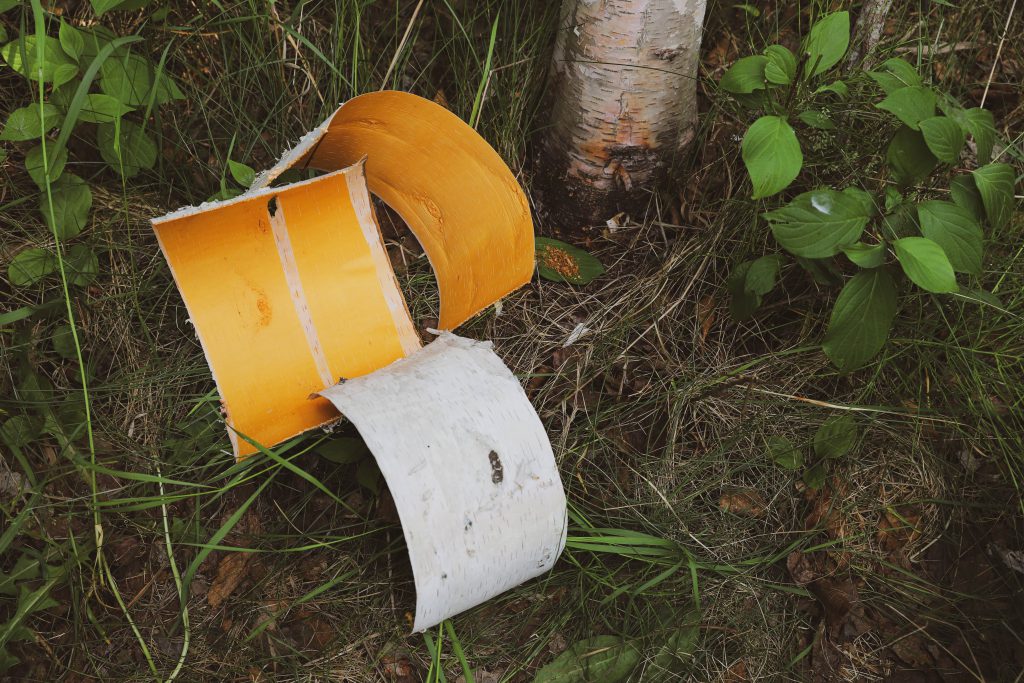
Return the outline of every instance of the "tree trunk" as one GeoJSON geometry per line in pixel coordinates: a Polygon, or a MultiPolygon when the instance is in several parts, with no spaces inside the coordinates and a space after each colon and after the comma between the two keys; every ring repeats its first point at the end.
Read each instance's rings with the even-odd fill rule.
{"type": "Polygon", "coordinates": [[[677,152],[692,139],[696,116],[696,81],[702,21],[707,0],[564,0],[550,78],[551,124],[543,133],[538,145],[536,183],[539,198],[557,228],[574,232],[582,226],[601,223],[621,210],[639,218],[651,199],[651,191],[664,176],[677,152]]]}
{"type": "Polygon", "coordinates": [[[862,67],[866,69],[871,67],[874,61],[873,54],[881,38],[893,0],[866,0],[862,7],[861,12],[857,20],[851,47],[848,53],[846,63],[848,67],[854,67],[864,59],[862,67]]]}

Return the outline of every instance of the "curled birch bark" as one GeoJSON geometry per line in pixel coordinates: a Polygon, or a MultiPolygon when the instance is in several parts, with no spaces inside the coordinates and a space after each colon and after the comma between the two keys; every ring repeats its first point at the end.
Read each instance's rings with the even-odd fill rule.
{"type": "Polygon", "coordinates": [[[491,349],[491,344],[445,334],[419,351],[369,375],[346,381],[321,392],[355,425],[376,458],[395,501],[405,535],[417,593],[414,632],[422,631],[551,569],[565,545],[567,517],[566,500],[549,441],[542,424],[515,377],[491,349]]]}

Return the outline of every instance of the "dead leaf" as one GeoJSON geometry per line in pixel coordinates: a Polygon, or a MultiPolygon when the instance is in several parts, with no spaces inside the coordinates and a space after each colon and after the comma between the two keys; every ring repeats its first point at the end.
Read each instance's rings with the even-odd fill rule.
{"type": "Polygon", "coordinates": [[[398,683],[414,683],[417,679],[416,674],[416,670],[407,652],[401,649],[396,648],[383,654],[381,660],[382,665],[386,680],[398,683]]]}
{"type": "Polygon", "coordinates": [[[793,580],[799,585],[806,587],[814,596],[822,609],[826,631],[832,643],[844,643],[869,630],[871,626],[865,615],[857,587],[853,580],[846,576],[837,574],[834,568],[825,573],[825,568],[833,564],[825,553],[803,553],[796,550],[787,557],[787,567],[793,580]]]}
{"type": "Polygon", "coordinates": [[[889,552],[898,551],[922,535],[918,528],[921,518],[920,514],[910,509],[898,510],[888,506],[884,512],[878,523],[877,539],[883,549],[889,552]]]}
{"type": "Polygon", "coordinates": [[[907,664],[922,670],[932,671],[935,667],[935,658],[927,651],[927,643],[924,638],[916,634],[898,639],[890,645],[890,649],[901,660],[907,664]]]}
{"type": "Polygon", "coordinates": [[[754,490],[748,489],[722,494],[719,503],[720,509],[725,512],[730,512],[737,515],[755,518],[763,516],[767,506],[762,496],[754,490]]]}
{"type": "MultiPolygon", "coordinates": [[[[498,683],[503,679],[503,675],[497,672],[493,672],[482,668],[472,669],[472,674],[474,683],[498,683]]],[[[457,683],[466,683],[466,679],[464,675],[460,675],[455,679],[457,683]]]]}
{"type": "Polygon", "coordinates": [[[252,557],[250,553],[235,552],[225,555],[219,562],[216,577],[207,594],[207,601],[210,606],[216,608],[227,599],[247,576],[247,570],[252,557]]]}
{"type": "Polygon", "coordinates": [[[717,304],[716,301],[712,295],[707,295],[699,301],[697,311],[697,316],[701,329],[700,340],[702,344],[706,341],[708,335],[714,324],[716,316],[715,312],[717,304]]]}
{"type": "Polygon", "coordinates": [[[745,660],[739,659],[728,668],[724,673],[722,677],[722,683],[743,683],[749,680],[745,660]]]}

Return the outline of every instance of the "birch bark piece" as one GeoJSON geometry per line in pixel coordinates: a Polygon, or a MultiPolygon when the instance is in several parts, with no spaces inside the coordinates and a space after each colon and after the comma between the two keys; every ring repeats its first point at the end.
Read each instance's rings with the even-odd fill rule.
{"type": "Polygon", "coordinates": [[[359,96],[343,104],[329,119],[308,134],[273,167],[256,178],[253,188],[264,188],[288,168],[340,169],[367,156],[366,175],[369,190],[398,213],[420,241],[434,269],[440,296],[439,328],[451,330],[529,281],[534,270],[534,229],[526,196],[504,161],[479,134],[445,107],[407,92],[382,91],[359,96]]]}
{"type": "Polygon", "coordinates": [[[515,377],[491,349],[491,344],[445,334],[412,355],[372,373],[320,391],[355,425],[376,458],[395,501],[405,535],[417,593],[414,632],[422,631],[551,569],[565,545],[567,519],[566,500],[549,441],[540,420],[515,377]]]}
{"type": "Polygon", "coordinates": [[[239,434],[268,447],[340,417],[328,400],[308,397],[344,378],[366,374],[418,349],[419,340],[385,252],[364,179],[362,165],[282,188],[267,188],[230,200],[183,209],[151,221],[204,350],[218,388],[236,458],[259,450],[239,434]]]}

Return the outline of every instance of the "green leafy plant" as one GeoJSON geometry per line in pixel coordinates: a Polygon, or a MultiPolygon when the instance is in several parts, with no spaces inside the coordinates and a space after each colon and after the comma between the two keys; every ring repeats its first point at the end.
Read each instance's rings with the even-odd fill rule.
{"type": "Polygon", "coordinates": [[[822,488],[828,473],[829,463],[840,459],[854,449],[859,438],[859,431],[855,418],[848,414],[830,418],[820,425],[813,436],[812,443],[813,459],[806,459],[802,450],[792,443],[790,439],[784,436],[771,436],[766,445],[767,457],[783,469],[793,472],[801,472],[804,484],[813,489],[822,488]]]}
{"type": "MultiPolygon", "coordinates": [[[[818,19],[804,39],[799,57],[782,45],[770,45],[762,54],[738,59],[723,76],[719,86],[743,105],[764,112],[748,128],[741,142],[742,157],[752,184],[752,199],[770,202],[763,216],[777,244],[822,285],[841,285],[821,348],[837,368],[844,371],[856,370],[876,356],[886,343],[900,304],[899,295],[906,282],[929,294],[969,293],[957,280],[980,277],[983,266],[983,224],[996,231],[1008,223],[1012,211],[1014,172],[1008,164],[991,162],[996,133],[992,113],[980,108],[965,109],[929,86],[913,66],[900,58],[887,59],[876,70],[850,74],[848,84],[831,73],[847,51],[851,34],[848,12],[836,12],[818,19]],[[823,186],[819,178],[807,178],[808,189],[779,204],[773,198],[794,185],[805,169],[805,148],[815,155],[822,141],[851,140],[863,125],[877,128],[880,123],[891,131],[879,180],[865,175],[859,184],[840,188],[823,186]],[[973,140],[977,167],[969,173],[953,172],[967,161],[967,139],[973,140]],[[848,113],[842,126],[829,113],[837,99],[848,113]],[[850,97],[852,87],[878,101],[860,105],[850,97]]],[[[733,316],[740,320],[753,314],[778,281],[787,261],[778,253],[736,265],[728,281],[733,316]]],[[[992,295],[966,298],[989,301],[992,295]]]]}
{"type": "MultiPolygon", "coordinates": [[[[102,160],[125,180],[153,167],[157,159],[157,145],[147,127],[154,108],[185,96],[163,67],[131,51],[130,46],[139,37],[118,37],[102,26],[75,27],[64,19],[49,21],[55,35],[22,34],[0,47],[0,58],[14,71],[33,83],[34,92],[41,81],[47,101],[28,103],[10,112],[0,131],[0,140],[26,146],[24,169],[40,190],[39,211],[45,225],[61,241],[76,239],[87,226],[93,203],[92,192],[86,179],[67,171],[69,163],[68,143],[72,135],[94,139],[102,160]],[[44,139],[47,158],[43,160],[44,139]]],[[[28,247],[16,255],[8,267],[9,282],[17,286],[31,286],[59,271],[59,259],[49,247],[28,247]]],[[[70,245],[64,258],[71,269],[69,282],[76,286],[88,286],[98,271],[98,257],[86,243],[70,245]]],[[[138,2],[93,2],[98,14],[103,10],[140,6],[138,2]]]]}

